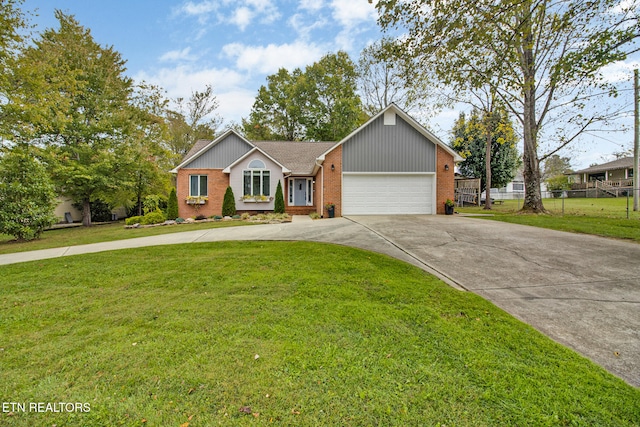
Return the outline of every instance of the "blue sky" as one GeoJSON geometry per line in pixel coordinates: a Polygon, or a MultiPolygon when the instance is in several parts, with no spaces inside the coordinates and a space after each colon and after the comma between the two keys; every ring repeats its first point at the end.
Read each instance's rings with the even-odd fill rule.
{"type": "MultiPolygon", "coordinates": [[[[364,46],[383,36],[376,23],[377,15],[374,6],[365,0],[82,0],[24,0],[23,9],[39,14],[31,20],[38,31],[57,26],[54,9],[73,14],[82,25],[90,29],[95,40],[102,45],[113,45],[127,62],[128,74],[138,81],[144,80],[163,87],[170,98],[188,97],[193,90],[201,90],[210,83],[220,103],[218,111],[227,124],[248,116],[259,87],[265,83],[265,78],[282,67],[290,70],[312,64],[326,54],[341,49],[347,51],[355,62],[364,46]]],[[[611,134],[600,137],[586,137],[569,152],[574,167],[580,168],[611,159],[606,155],[632,146],[633,136],[631,132],[624,134],[611,134]]],[[[429,121],[429,128],[447,143],[453,122],[460,109],[443,112],[429,121]]],[[[630,77],[637,60],[612,65],[606,72],[606,77],[618,83],[621,89],[631,89],[630,77]]],[[[628,104],[632,106],[631,95],[624,91],[621,97],[629,97],[628,104]]]]}

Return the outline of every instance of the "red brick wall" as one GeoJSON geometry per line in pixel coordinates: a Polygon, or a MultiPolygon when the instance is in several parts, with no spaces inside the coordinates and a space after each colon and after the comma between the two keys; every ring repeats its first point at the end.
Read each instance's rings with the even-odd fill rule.
{"type": "MultiPolygon", "coordinates": [[[[337,217],[341,216],[342,194],[342,145],[340,145],[327,154],[323,163],[324,171],[324,198],[322,207],[318,205],[319,211],[325,217],[329,217],[324,205],[332,201],[335,205],[335,216],[337,217]],[[330,170],[332,165],[334,165],[334,171],[330,170]]],[[[320,203],[319,199],[316,203],[320,203]]]]}
{"type": "Polygon", "coordinates": [[[204,215],[208,217],[215,215],[221,215],[224,195],[226,189],[229,185],[229,176],[218,169],[179,169],[177,176],[177,192],[179,212],[179,216],[183,218],[194,217],[198,215],[204,215]],[[200,205],[197,209],[194,205],[188,205],[185,200],[189,195],[189,175],[208,175],[208,200],[204,205],[200,205]]]}
{"type": "Polygon", "coordinates": [[[454,165],[453,156],[441,147],[437,145],[437,156],[436,177],[437,181],[436,198],[437,214],[444,214],[444,202],[448,199],[454,200],[454,165]],[[449,165],[449,170],[445,172],[445,165],[449,165]]]}

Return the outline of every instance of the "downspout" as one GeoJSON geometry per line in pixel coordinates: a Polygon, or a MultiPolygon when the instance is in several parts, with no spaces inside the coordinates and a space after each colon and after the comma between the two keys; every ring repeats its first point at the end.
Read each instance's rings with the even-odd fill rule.
{"type": "Polygon", "coordinates": [[[320,214],[323,218],[324,208],[324,169],[322,164],[317,162],[320,160],[316,158],[316,166],[318,166],[321,170],[320,191],[320,204],[321,212],[320,214]]]}

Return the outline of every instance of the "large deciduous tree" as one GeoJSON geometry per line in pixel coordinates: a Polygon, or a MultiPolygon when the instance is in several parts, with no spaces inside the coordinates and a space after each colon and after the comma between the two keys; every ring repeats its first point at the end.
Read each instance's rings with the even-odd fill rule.
{"type": "Polygon", "coordinates": [[[639,32],[637,1],[599,0],[586,2],[581,0],[480,0],[476,1],[460,0],[435,1],[429,0],[378,0],[379,22],[384,29],[403,27],[409,31],[403,39],[402,56],[415,58],[418,66],[435,74],[439,80],[457,90],[491,87],[519,122],[523,136],[525,193],[524,210],[542,213],[540,162],[571,143],[582,133],[600,125],[616,112],[605,110],[602,97],[615,94],[615,88],[602,79],[601,71],[604,66],[625,58],[635,47],[639,32]],[[540,153],[541,141],[549,142],[540,153]]]}
{"type": "Polygon", "coordinates": [[[434,109],[433,99],[427,104],[429,86],[423,74],[419,80],[412,72],[415,68],[411,58],[404,58],[408,61],[401,61],[394,57],[393,53],[397,48],[399,42],[389,37],[384,37],[363,49],[358,60],[357,67],[358,85],[364,104],[365,111],[370,115],[374,115],[393,103],[407,112],[419,107],[421,111],[434,109]]]}
{"type": "Polygon", "coordinates": [[[340,51],[335,54],[328,54],[315,63],[307,67],[303,73],[299,68],[290,73],[286,69],[282,69],[276,74],[267,77],[267,85],[260,88],[248,119],[243,120],[244,133],[251,139],[276,140],[291,140],[336,141],[341,139],[353,130],[365,120],[365,116],[360,98],[357,93],[356,74],[355,65],[345,52],[340,51]]]}
{"type": "Polygon", "coordinates": [[[12,62],[19,47],[23,41],[22,30],[26,29],[27,24],[25,16],[19,6],[24,2],[21,0],[5,0],[0,3],[0,94],[4,94],[7,89],[8,78],[12,73],[12,62]]]}
{"type": "Polygon", "coordinates": [[[282,67],[277,73],[267,77],[267,85],[260,87],[248,119],[243,120],[244,132],[249,138],[259,140],[273,140],[294,141],[303,139],[305,135],[305,129],[302,123],[302,115],[301,82],[302,70],[296,69],[291,73],[282,67]]]}
{"type": "Polygon", "coordinates": [[[215,112],[219,106],[219,102],[215,94],[211,85],[206,85],[203,91],[193,90],[188,100],[181,98],[176,99],[175,103],[177,107],[175,110],[167,109],[166,114],[170,134],[169,147],[170,151],[175,154],[176,159],[180,159],[186,155],[198,139],[214,139],[218,128],[222,123],[222,118],[215,112]]]}
{"type": "Polygon", "coordinates": [[[502,187],[512,181],[520,164],[520,160],[516,146],[517,139],[510,119],[504,110],[494,112],[489,114],[476,109],[472,111],[469,117],[462,112],[454,124],[450,146],[465,159],[458,166],[461,174],[470,177],[481,178],[482,191],[487,189],[486,157],[487,153],[487,133],[489,133],[490,149],[490,174],[491,180],[489,184],[493,187],[502,187]]]}
{"type": "Polygon", "coordinates": [[[119,154],[131,131],[133,114],[130,102],[132,83],[125,75],[125,62],[112,47],[104,47],[95,42],[89,30],[81,26],[74,17],[57,10],[55,15],[59,23],[59,29],[46,29],[18,59],[12,83],[13,87],[3,111],[9,116],[15,138],[24,141],[37,142],[47,146],[51,155],[49,161],[54,181],[62,194],[67,195],[83,205],[83,225],[91,225],[90,203],[97,199],[107,199],[117,191],[120,181],[118,165],[121,160],[119,154]]]}

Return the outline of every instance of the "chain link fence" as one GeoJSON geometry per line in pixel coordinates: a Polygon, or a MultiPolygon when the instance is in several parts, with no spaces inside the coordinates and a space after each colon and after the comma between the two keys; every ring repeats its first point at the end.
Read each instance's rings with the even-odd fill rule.
{"type": "MultiPolygon", "coordinates": [[[[548,191],[542,193],[544,208],[553,214],[566,215],[598,216],[614,218],[640,219],[640,211],[634,211],[633,188],[621,188],[611,192],[589,189],[558,191],[548,191]]],[[[515,212],[521,209],[524,203],[524,191],[509,192],[498,189],[492,189],[490,195],[492,202],[492,206],[495,211],[515,212]]],[[[477,191],[473,196],[464,191],[456,191],[456,206],[461,207],[477,206],[477,191]]],[[[484,205],[486,193],[482,191],[480,205],[484,205]]],[[[636,194],[640,197],[640,190],[636,190],[636,194]]]]}

